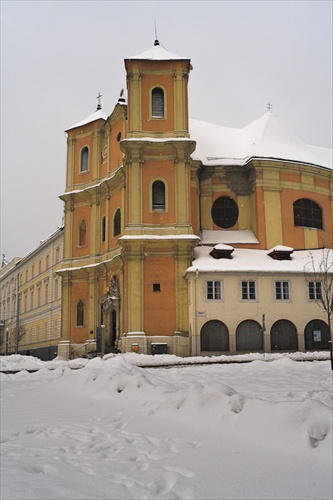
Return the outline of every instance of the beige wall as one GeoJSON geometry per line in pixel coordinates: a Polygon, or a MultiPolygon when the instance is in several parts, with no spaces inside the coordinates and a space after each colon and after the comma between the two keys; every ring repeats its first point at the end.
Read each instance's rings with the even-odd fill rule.
{"type": "Polygon", "coordinates": [[[208,273],[196,275],[192,273],[188,276],[189,286],[190,329],[192,334],[192,355],[200,355],[200,332],[205,323],[211,320],[220,320],[227,326],[229,332],[230,352],[235,354],[236,350],[235,336],[237,327],[243,320],[253,320],[261,324],[265,314],[265,351],[270,352],[270,335],[271,328],[276,321],[283,319],[289,320],[295,325],[298,335],[298,350],[304,350],[303,336],[305,327],[310,320],[319,319],[326,322],[328,318],[315,301],[308,300],[306,279],[302,274],[255,274],[249,273],[235,274],[226,274],[208,273]],[[206,300],[205,289],[206,280],[222,280],[222,300],[206,300]],[[242,301],[241,296],[241,287],[240,282],[244,280],[254,280],[257,284],[257,301],[242,301]],[[289,281],[291,286],[291,296],[290,300],[279,301],[275,299],[275,283],[277,281],[289,281]]]}

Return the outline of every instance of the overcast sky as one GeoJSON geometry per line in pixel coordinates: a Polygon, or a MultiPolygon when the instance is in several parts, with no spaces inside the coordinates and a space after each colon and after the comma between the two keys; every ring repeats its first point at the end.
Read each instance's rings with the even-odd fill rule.
{"type": "Polygon", "coordinates": [[[168,51],[191,58],[193,69],[189,82],[190,117],[231,127],[242,127],[263,115],[269,101],[280,122],[293,130],[305,143],[327,147],[332,147],[332,1],[264,1],[96,1],[1,1],[1,251],[9,261],[15,256],[23,256],[62,224],[63,206],[58,196],[65,191],[66,139],[64,130],[93,113],[97,104],[96,97],[101,90],[103,111],[108,115],[112,112],[122,88],[126,87],[124,59],[152,48],[155,36],[155,20],[159,41],[168,51]]]}

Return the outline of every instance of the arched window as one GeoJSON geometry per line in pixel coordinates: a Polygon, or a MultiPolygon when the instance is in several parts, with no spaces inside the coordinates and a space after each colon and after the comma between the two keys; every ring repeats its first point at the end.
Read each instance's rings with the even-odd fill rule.
{"type": "Polygon", "coordinates": [[[229,334],[228,330],[226,326],[223,322],[216,320],[211,320],[206,322],[201,329],[200,335],[201,345],[201,351],[229,351],[229,334]]]}
{"type": "Polygon", "coordinates": [[[106,216],[104,216],[102,217],[101,226],[101,239],[102,243],[105,242],[106,236],[106,216]]]}
{"type": "Polygon", "coordinates": [[[121,232],[121,210],[118,208],[115,213],[114,217],[113,226],[113,235],[114,237],[120,234],[121,232]]]}
{"type": "Polygon", "coordinates": [[[80,171],[83,172],[87,172],[88,170],[88,164],[89,154],[88,147],[84,147],[81,152],[81,156],[80,171]]]}
{"type": "Polygon", "coordinates": [[[230,228],[235,225],[238,219],[238,215],[239,213],[237,205],[231,197],[221,196],[214,202],[211,211],[211,215],[214,222],[217,226],[221,228],[226,229],[230,228]]]}
{"type": "Polygon", "coordinates": [[[297,200],[293,203],[294,221],[294,226],[310,227],[320,229],[323,227],[322,222],[322,210],[317,203],[309,199],[304,198],[297,200]]]}
{"type": "Polygon", "coordinates": [[[294,324],[288,320],[283,319],[275,322],[272,327],[270,332],[271,336],[271,350],[274,351],[287,350],[292,351],[296,351],[298,348],[297,332],[294,324]]]}
{"type": "Polygon", "coordinates": [[[83,246],[87,244],[86,229],[86,222],[83,220],[82,220],[79,226],[79,246],[83,246]]]}
{"type": "Polygon", "coordinates": [[[84,326],[84,303],[81,299],[77,304],[76,313],[76,326],[84,326]]]}
{"type": "Polygon", "coordinates": [[[153,182],[152,187],[152,209],[155,211],[165,211],[166,206],[165,201],[165,185],[163,181],[157,181],[153,182]]]}
{"type": "Polygon", "coordinates": [[[164,118],[164,92],[161,88],[157,87],[153,89],[152,94],[152,117],[155,118],[164,118]]]}
{"type": "Polygon", "coordinates": [[[262,328],[256,321],[252,320],[246,320],[241,322],[238,326],[236,330],[236,351],[250,351],[255,352],[263,350],[263,335],[262,328]]]}

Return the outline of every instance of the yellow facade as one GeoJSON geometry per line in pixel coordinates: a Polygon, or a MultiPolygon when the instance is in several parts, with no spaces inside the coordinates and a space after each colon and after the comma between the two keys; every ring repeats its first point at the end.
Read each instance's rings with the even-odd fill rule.
{"type": "Polygon", "coordinates": [[[57,354],[58,345],[61,338],[61,294],[62,288],[61,277],[56,273],[60,266],[63,259],[63,228],[60,228],[23,258],[18,258],[0,271],[1,289],[1,318],[4,322],[1,334],[1,353],[29,353],[46,360],[51,359],[57,354]]]}
{"type": "MultiPolygon", "coordinates": [[[[147,353],[153,352],[153,344],[164,344],[169,352],[182,355],[199,352],[200,325],[188,301],[188,283],[184,276],[193,259],[193,253],[204,231],[239,234],[249,230],[254,239],[245,242],[235,239],[234,248],[268,249],[277,245],[287,245],[297,250],[329,246],[332,242],[332,170],[296,161],[254,157],[245,162],[216,162],[210,167],[196,157],[196,142],[191,133],[188,112],[188,83],[191,66],[190,60],[169,54],[157,42],[152,50],[125,61],[127,84],[127,102],[121,97],[109,118],[99,109],[86,120],[67,130],[68,138],[67,180],[66,191],[61,197],[65,204],[65,253],[60,274],[63,278],[63,311],[62,324],[63,338],[68,344],[64,350],[85,349],[88,342],[92,346],[101,324],[103,333],[103,352],[117,348],[123,351],[134,349],[147,353]],[[323,211],[323,225],[321,229],[295,225],[293,203],[302,198],[315,202],[323,211]],[[214,203],[227,198],[237,207],[237,218],[227,232],[212,216],[214,203]],[[82,153],[85,149],[89,153],[88,165],[82,170],[82,153]]],[[[243,305],[241,314],[257,317],[269,306],[265,303],[248,312],[243,305]]],[[[189,287],[197,297],[201,294],[200,279],[189,280],[189,287]]],[[[236,320],[231,320],[231,329],[236,328],[236,320]]],[[[235,352],[232,342],[229,351],[235,352]]]]}

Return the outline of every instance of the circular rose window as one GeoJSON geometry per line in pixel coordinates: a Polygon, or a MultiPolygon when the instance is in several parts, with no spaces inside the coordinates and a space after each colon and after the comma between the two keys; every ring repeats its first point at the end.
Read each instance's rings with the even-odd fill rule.
{"type": "Polygon", "coordinates": [[[215,224],[221,228],[226,229],[230,228],[235,225],[238,219],[238,215],[239,213],[237,205],[233,199],[229,197],[222,196],[217,199],[213,204],[211,211],[211,215],[213,220],[215,224]]]}

